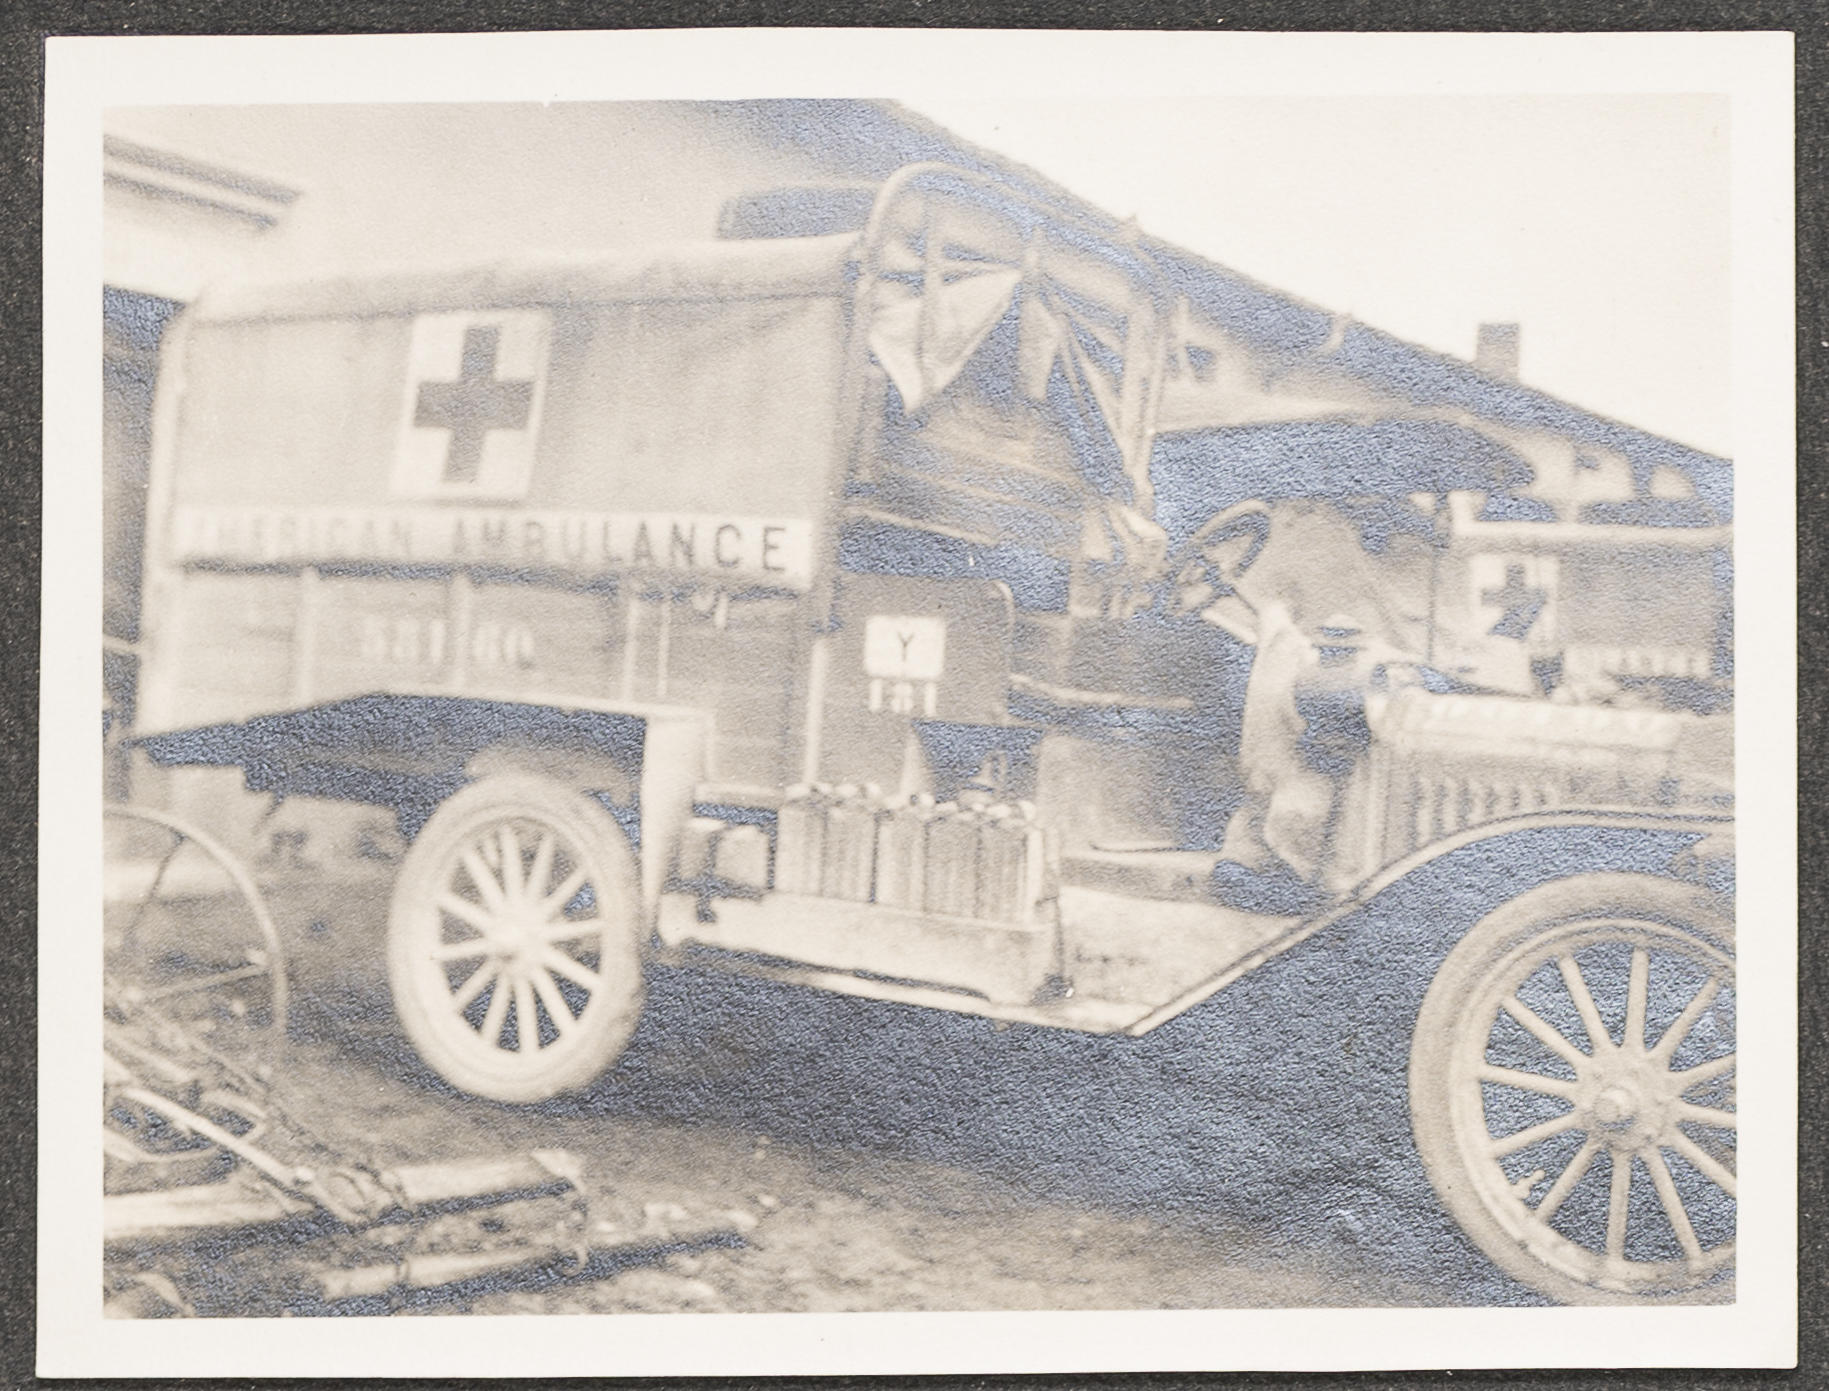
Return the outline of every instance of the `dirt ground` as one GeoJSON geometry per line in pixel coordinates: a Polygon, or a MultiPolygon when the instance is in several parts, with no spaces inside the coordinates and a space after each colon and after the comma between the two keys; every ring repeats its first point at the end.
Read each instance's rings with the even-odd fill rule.
{"type": "Polygon", "coordinates": [[[737,1215],[742,1244],[676,1251],[605,1278],[418,1303],[423,1312],[530,1313],[993,1310],[1256,1307],[1415,1302],[1416,1292],[1377,1272],[1349,1242],[1308,1250],[1254,1235],[1205,1231],[1176,1217],[1039,1201],[981,1174],[876,1152],[812,1149],[726,1128],[579,1110],[510,1109],[426,1090],[352,1058],[345,1047],[294,1039],[279,1090],[291,1118],[309,1123],[346,1152],[378,1165],[490,1155],[531,1148],[565,1149],[583,1160],[587,1189],[614,1207],[658,1205],[695,1216],[737,1215]]]}
{"type": "Polygon", "coordinates": [[[414,1311],[492,1313],[1093,1309],[1415,1304],[1440,1298],[1394,1274],[1339,1221],[1286,1222],[1132,1201],[1102,1201],[1070,1190],[1026,1191],[993,1165],[936,1161],[873,1136],[846,1140],[842,1096],[835,1131],[799,1126],[788,1108],[752,1125],[739,1122],[723,1089],[770,1086],[768,1070],[749,1065],[727,1024],[714,1038],[653,1043],[633,1066],[643,1079],[631,1092],[612,1074],[593,1095],[535,1107],[507,1107],[455,1094],[421,1068],[397,1033],[387,1004],[378,944],[389,873],[378,863],[366,877],[327,879],[303,872],[266,874],[271,902],[292,960],[294,1027],[272,1058],[275,1094],[288,1118],[310,1128],[350,1160],[376,1167],[559,1147],[579,1157],[595,1201],[620,1211],[652,1207],[721,1222],[736,1234],[727,1242],[656,1252],[600,1278],[490,1288],[411,1304],[414,1311]]]}
{"type": "Polygon", "coordinates": [[[584,1160],[587,1188],[614,1206],[659,1204],[693,1215],[738,1214],[742,1244],[676,1252],[602,1279],[417,1304],[427,1312],[508,1313],[1242,1307],[1402,1301],[1404,1291],[1374,1277],[1349,1250],[1307,1251],[1238,1244],[1165,1218],[1034,1201],[969,1172],[878,1154],[817,1152],[723,1129],[634,1118],[512,1112],[425,1093],[350,1063],[334,1047],[295,1043],[282,1093],[293,1118],[310,1121],[349,1152],[379,1163],[498,1154],[515,1148],[564,1148],[584,1160]]]}

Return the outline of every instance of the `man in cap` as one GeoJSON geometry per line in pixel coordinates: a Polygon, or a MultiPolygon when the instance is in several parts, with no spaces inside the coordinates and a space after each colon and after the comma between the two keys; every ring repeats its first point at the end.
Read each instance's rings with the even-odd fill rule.
{"type": "Polygon", "coordinates": [[[1340,791],[1370,739],[1365,717],[1366,666],[1364,633],[1358,620],[1344,611],[1325,618],[1312,636],[1302,630],[1282,603],[1270,603],[1261,610],[1257,650],[1247,687],[1238,761],[1245,796],[1228,823],[1220,860],[1213,871],[1212,888],[1219,899],[1248,911],[1297,915],[1323,899],[1340,791]]]}
{"type": "Polygon", "coordinates": [[[1405,521],[1380,533],[1375,546],[1366,534],[1366,510],[1315,498],[1277,507],[1245,503],[1215,517],[1190,540],[1178,578],[1181,605],[1254,648],[1236,759],[1242,796],[1227,825],[1210,888],[1218,900],[1250,912],[1291,915],[1309,911],[1342,887],[1353,870],[1335,855],[1335,832],[1347,789],[1370,741],[1365,696],[1395,682],[1430,678],[1413,653],[1427,646],[1434,551],[1431,519],[1419,512],[1412,519],[1396,503],[1369,510],[1377,521],[1405,521]]]}

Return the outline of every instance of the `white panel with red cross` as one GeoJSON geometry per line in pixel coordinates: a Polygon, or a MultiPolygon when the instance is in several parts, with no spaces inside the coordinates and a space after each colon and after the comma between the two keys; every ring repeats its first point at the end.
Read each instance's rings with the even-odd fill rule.
{"type": "Polygon", "coordinates": [[[400,426],[389,490],[396,496],[416,498],[470,498],[510,502],[525,497],[531,478],[541,417],[550,340],[550,316],[534,309],[423,315],[414,321],[400,426]]]}
{"type": "Polygon", "coordinates": [[[1559,564],[1558,556],[1517,552],[1487,553],[1470,555],[1468,566],[1469,596],[1478,632],[1476,636],[1515,643],[1532,652],[1554,649],[1557,638],[1557,600],[1559,564]]]}

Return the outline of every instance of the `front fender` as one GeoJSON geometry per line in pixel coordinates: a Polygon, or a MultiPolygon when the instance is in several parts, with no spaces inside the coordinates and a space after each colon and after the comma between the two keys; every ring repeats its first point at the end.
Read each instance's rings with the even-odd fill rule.
{"type": "Polygon", "coordinates": [[[1294,925],[1221,973],[1197,985],[1130,1025],[1124,1032],[1141,1036],[1204,1002],[1248,972],[1257,970],[1317,936],[1386,930],[1394,923],[1407,925],[1388,945],[1391,952],[1412,962],[1420,986],[1459,939],[1498,905],[1549,881],[1595,872],[1633,872],[1700,883],[1718,892],[1732,893],[1732,819],[1601,810],[1533,814],[1483,824],[1424,847],[1376,872],[1325,911],[1294,925]]]}
{"type": "Polygon", "coordinates": [[[1731,889],[1734,821],[1727,816],[1667,815],[1637,811],[1600,809],[1537,813],[1479,824],[1428,844],[1366,876],[1328,916],[1331,920],[1363,906],[1410,879],[1437,887],[1464,886],[1456,898],[1483,911],[1538,884],[1577,873],[1604,871],[1636,872],[1706,883],[1715,889],[1731,889]],[[1471,892],[1482,883],[1504,889],[1499,898],[1489,903],[1471,892]]]}

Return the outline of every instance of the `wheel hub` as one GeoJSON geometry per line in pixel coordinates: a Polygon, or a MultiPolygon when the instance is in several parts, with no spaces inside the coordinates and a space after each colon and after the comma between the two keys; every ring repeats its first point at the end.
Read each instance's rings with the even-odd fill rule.
{"type": "Polygon", "coordinates": [[[1676,1075],[1654,1061],[1644,1048],[1627,1044],[1593,1059],[1587,1085],[1577,1092],[1575,1114],[1581,1127],[1599,1135],[1614,1152],[1628,1154],[1669,1142],[1677,1118],[1676,1105],[1682,1084],[1673,1080],[1676,1075]]]}
{"type": "Polygon", "coordinates": [[[1618,1132],[1631,1129],[1640,1106],[1637,1099],[1627,1087],[1615,1085],[1607,1087],[1596,1097],[1591,1109],[1591,1116],[1596,1125],[1609,1131],[1618,1132]]]}
{"type": "Polygon", "coordinates": [[[495,919],[493,932],[490,939],[493,952],[503,962],[512,966],[523,965],[531,956],[535,948],[540,924],[536,921],[522,916],[505,915],[495,919]]]}

